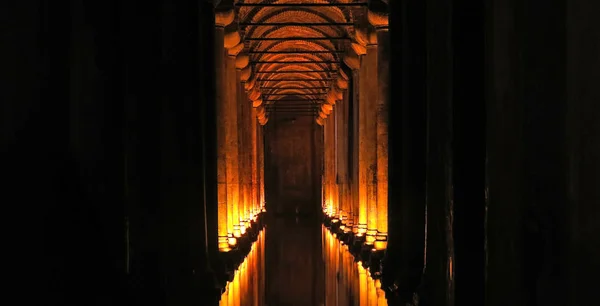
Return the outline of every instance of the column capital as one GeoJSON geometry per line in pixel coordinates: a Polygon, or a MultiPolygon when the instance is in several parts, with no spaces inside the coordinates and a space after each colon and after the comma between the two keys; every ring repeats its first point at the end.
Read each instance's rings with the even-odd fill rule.
{"type": "Polygon", "coordinates": [[[251,89],[255,86],[256,82],[256,78],[252,76],[252,70],[251,66],[248,65],[248,66],[243,69],[242,70],[241,79],[244,83],[245,81],[244,87],[247,91],[251,89]]]}
{"type": "MultiPolygon", "coordinates": [[[[237,46],[241,41],[241,37],[238,31],[236,30],[230,30],[225,32],[224,37],[224,46],[227,50],[228,48],[228,53],[229,55],[229,49],[231,49],[237,46]]],[[[243,48],[243,43],[242,45],[242,50],[243,48]]],[[[237,53],[235,55],[231,55],[233,56],[237,55],[237,53]]],[[[241,48],[238,52],[241,51],[241,48]]]]}
{"type": "Polygon", "coordinates": [[[368,41],[367,48],[370,46],[376,46],[378,43],[377,31],[372,31],[374,30],[370,31],[368,37],[368,41]]]}
{"type": "Polygon", "coordinates": [[[368,30],[364,28],[356,26],[355,28],[354,26],[354,32],[352,36],[354,43],[364,47],[368,44],[368,30]]]}
{"type": "Polygon", "coordinates": [[[248,91],[248,98],[252,101],[259,100],[261,97],[261,93],[259,89],[258,90],[258,86],[254,86],[251,90],[248,91]]]}
{"type": "MultiPolygon", "coordinates": [[[[249,64],[249,55],[246,53],[240,53],[237,55],[236,62],[236,68],[238,69],[242,69],[246,68],[249,64]]],[[[239,44],[242,46],[243,49],[244,44],[242,43],[239,44]]]]}
{"type": "Polygon", "coordinates": [[[218,27],[225,27],[231,24],[235,19],[235,12],[232,8],[228,10],[220,11],[216,11],[215,14],[215,26],[218,27]]]}
{"type": "Polygon", "coordinates": [[[348,51],[344,56],[343,59],[344,63],[351,69],[354,70],[358,70],[360,67],[360,59],[357,53],[348,51]]]}
{"type": "Polygon", "coordinates": [[[252,101],[252,105],[255,109],[256,108],[262,105],[263,104],[263,100],[260,98],[252,101]]]}
{"type": "MultiPolygon", "coordinates": [[[[241,42],[236,45],[228,49],[228,55],[231,56],[236,57],[236,60],[240,52],[245,48],[244,43],[241,42]]],[[[236,63],[236,67],[237,69],[237,65],[236,63]]]]}
{"type": "Polygon", "coordinates": [[[389,16],[388,12],[378,11],[373,10],[369,9],[368,12],[367,17],[370,24],[378,30],[383,29],[388,29],[389,25],[389,16]]]}

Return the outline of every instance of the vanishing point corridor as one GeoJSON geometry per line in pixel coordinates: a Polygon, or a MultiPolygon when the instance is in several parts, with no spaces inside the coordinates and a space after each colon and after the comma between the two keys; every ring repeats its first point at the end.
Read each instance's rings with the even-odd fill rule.
{"type": "Polygon", "coordinates": [[[188,0],[33,0],[8,2],[2,10],[0,116],[3,213],[8,224],[3,275],[20,305],[133,306],[589,306],[598,305],[600,256],[600,0],[188,0]],[[14,285],[23,285],[23,292],[12,289],[14,285]]]}

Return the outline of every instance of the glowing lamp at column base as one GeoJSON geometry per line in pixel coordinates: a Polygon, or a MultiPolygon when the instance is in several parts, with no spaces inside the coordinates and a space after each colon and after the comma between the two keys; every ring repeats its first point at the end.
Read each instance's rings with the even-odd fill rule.
{"type": "Polygon", "coordinates": [[[376,236],[377,232],[378,231],[370,229],[372,230],[367,230],[366,235],[367,235],[366,237],[365,244],[369,245],[373,245],[376,239],[376,236]]]}
{"type": "Polygon", "coordinates": [[[237,238],[241,237],[241,232],[240,225],[234,225],[233,228],[233,235],[236,239],[237,238]]]}
{"type": "Polygon", "coordinates": [[[246,232],[246,226],[245,222],[242,222],[240,226],[240,236],[245,234],[246,232]]]}
{"type": "Polygon", "coordinates": [[[230,249],[228,241],[228,237],[224,236],[226,237],[218,237],[218,245],[219,251],[223,252],[227,252],[231,250],[230,249]]]}
{"type": "Polygon", "coordinates": [[[374,245],[375,249],[379,251],[384,250],[387,248],[387,233],[377,233],[376,240],[375,239],[374,245]]]}
{"type": "Polygon", "coordinates": [[[359,224],[357,230],[357,236],[362,236],[366,234],[367,232],[366,224],[359,224]]]}
{"type": "Polygon", "coordinates": [[[237,244],[237,239],[234,237],[228,237],[228,245],[232,248],[236,246],[237,244]]]}

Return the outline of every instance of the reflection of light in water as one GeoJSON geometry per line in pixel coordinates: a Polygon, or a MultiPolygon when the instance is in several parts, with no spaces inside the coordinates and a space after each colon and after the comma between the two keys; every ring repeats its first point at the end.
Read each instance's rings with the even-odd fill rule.
{"type": "MultiPolygon", "coordinates": [[[[348,246],[341,243],[327,228],[322,227],[322,257],[325,264],[325,306],[383,306],[387,305],[384,292],[379,281],[372,278],[368,270],[364,268],[360,262],[355,262],[354,257],[350,254],[348,246]]],[[[222,295],[219,306],[260,306],[264,305],[266,276],[265,271],[265,230],[263,230],[246,258],[235,273],[234,281],[228,283],[225,291],[222,295]]]]}
{"type": "Polygon", "coordinates": [[[265,272],[264,267],[264,242],[265,228],[260,233],[257,240],[252,246],[251,250],[243,262],[234,273],[234,278],[232,282],[228,282],[225,291],[221,296],[219,306],[259,306],[263,305],[264,287],[265,272]]]}
{"type": "Polygon", "coordinates": [[[323,247],[323,258],[325,262],[326,277],[325,282],[326,298],[325,296],[326,306],[384,306],[388,304],[385,298],[385,293],[381,288],[381,282],[372,278],[368,269],[364,269],[361,262],[355,262],[354,257],[350,254],[348,246],[341,243],[327,228],[322,227],[323,247]]]}

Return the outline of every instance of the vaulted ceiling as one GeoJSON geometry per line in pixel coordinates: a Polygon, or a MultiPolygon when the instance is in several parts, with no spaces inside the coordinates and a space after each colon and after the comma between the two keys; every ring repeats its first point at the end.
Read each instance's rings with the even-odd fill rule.
{"type": "Polygon", "coordinates": [[[360,49],[366,39],[357,29],[366,28],[367,0],[239,0],[232,3],[236,13],[236,20],[229,26],[235,28],[240,34],[244,47],[241,53],[248,55],[250,71],[246,88],[255,105],[262,104],[268,113],[278,112],[282,113],[313,114],[317,119],[320,112],[330,112],[336,100],[341,99],[342,91],[347,88],[349,71],[344,66],[344,56],[348,50],[360,49]]]}

